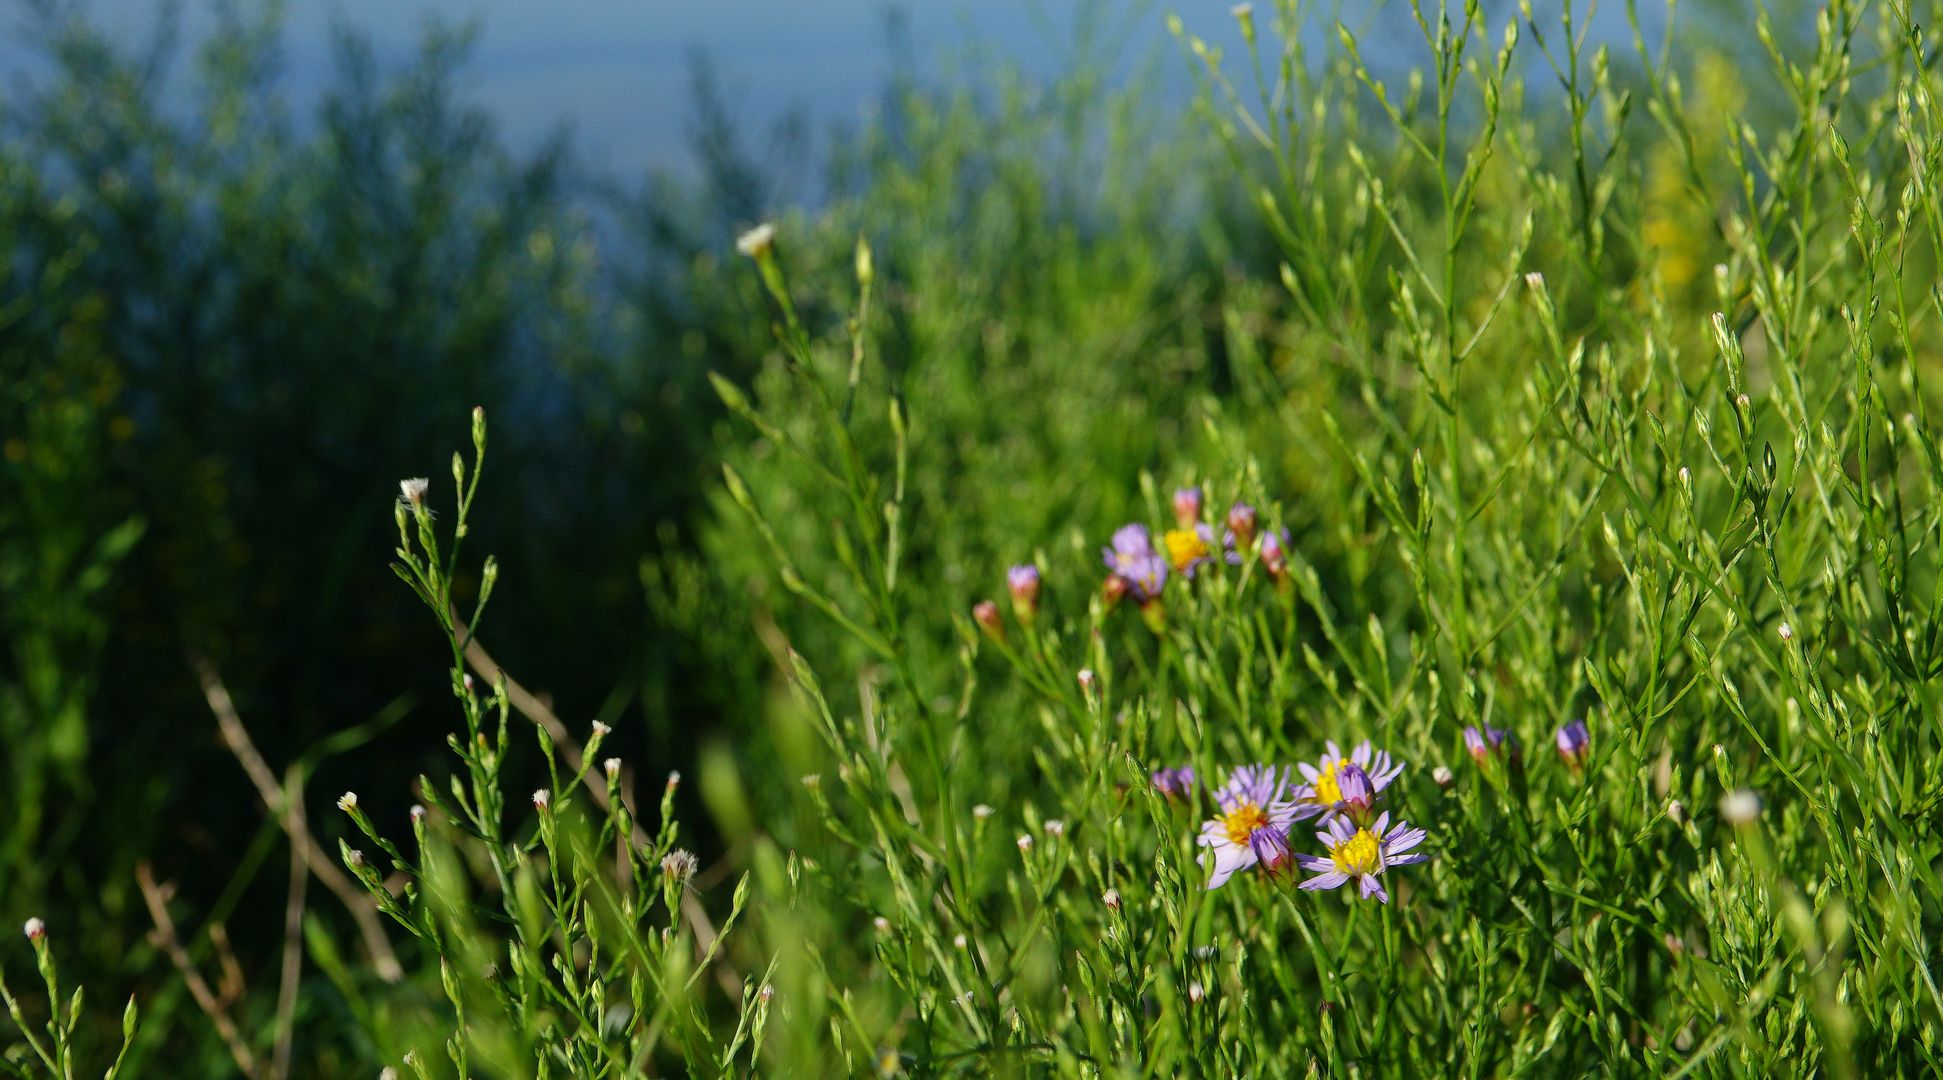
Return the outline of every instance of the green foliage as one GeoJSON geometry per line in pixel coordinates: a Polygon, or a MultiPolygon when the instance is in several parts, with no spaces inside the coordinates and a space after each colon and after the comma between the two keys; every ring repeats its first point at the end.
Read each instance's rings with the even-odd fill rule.
{"type": "MultiPolygon", "coordinates": [[[[68,91],[107,86],[117,127],[52,94],[40,136],[90,182],[66,192],[21,144],[7,158],[8,306],[0,310],[10,440],[0,555],[12,652],[0,717],[28,749],[12,799],[44,822],[53,782],[83,788],[118,577],[197,539],[259,536],[281,502],[161,508],[102,477],[166,486],[223,475],[307,420],[359,444],[354,405],[381,398],[383,455],[345,458],[365,492],[322,513],[346,566],[371,562],[376,490],[477,399],[513,437],[506,483],[476,502],[484,412],[450,504],[412,484],[396,508],[396,572],[436,619],[444,677],[415,688],[459,707],[440,760],[360,749],[333,843],[404,968],[389,975],[332,911],[302,911],[298,1008],[256,990],[231,1002],[246,1053],[292,1037],[328,1074],[1235,1075],[1927,1075],[1939,1070],[1943,759],[1933,683],[1943,667],[1943,463],[1932,437],[1943,219],[1933,4],[1833,2],[1810,15],[1757,9],[1750,39],[1678,11],[1488,10],[1476,0],[1341,13],[1288,0],[1238,9],[1241,56],[1172,27],[1200,93],[1177,123],[1139,77],[1120,91],[1092,55],[1049,88],[1006,76],[936,92],[900,85],[882,119],[837,146],[828,203],[749,231],[766,184],[713,140],[713,198],[656,186],[622,211],[646,251],[612,279],[584,249],[553,158],[517,167],[446,94],[447,40],[386,94],[358,74],[310,141],[249,95],[263,38],[238,25],[209,51],[211,151],[158,119],[130,66],[73,37],[68,91]],[[1333,762],[1366,738],[1404,765],[1377,808],[1426,831],[1423,862],[1382,866],[1385,901],[1297,882],[1359,861],[1306,820],[1284,836],[1216,798],[1236,766],[1333,762]],[[655,639],[642,666],[617,675],[577,651],[620,574],[638,574],[655,639]],[[549,521],[560,456],[532,431],[557,414],[635,459],[549,521]],[[479,656],[474,635],[490,593],[496,628],[550,612],[512,667],[570,687],[557,713],[479,656]],[[1148,525],[1175,569],[1152,600],[1110,577],[1100,552],[1123,522],[1148,525]],[[1248,868],[1210,889],[1208,821],[1319,861],[1248,868]],[[636,815],[631,778],[669,746],[694,779],[664,785],[653,832],[636,815]],[[209,295],[200,369],[148,317],[209,295]],[[250,430],[185,425],[168,409],[231,397],[250,430]],[[501,406],[537,370],[568,405],[543,417],[501,406]],[[636,482],[669,510],[592,538],[636,482]],[[339,305],[356,325],[348,346],[291,330],[339,305]],[[675,821],[706,813],[699,868],[678,850],[675,821]],[[346,352],[382,358],[312,400],[346,352]],[[319,274],[279,276],[287,252],[330,253],[319,274]],[[1199,782],[1170,796],[1151,773],[1184,765],[1199,782]],[[460,561],[474,534],[519,560],[460,561]],[[1224,559],[1230,503],[1257,514],[1224,559]],[[1039,574],[1002,614],[1007,566],[1039,574]],[[1571,721],[1590,731],[1585,752],[1551,749],[1571,721]],[[77,255],[51,241],[79,205],[77,255]],[[632,733],[650,753],[596,764],[632,733]],[[584,741],[556,717],[599,715],[584,741]]],[[[105,1018],[22,998],[6,1064],[26,1076],[113,1060],[229,1063],[172,978],[140,954],[143,1027],[119,1043],[105,1018]]],[[[388,619],[393,582],[311,629],[371,626],[372,673],[426,663],[388,619]]],[[[294,541],[226,572],[333,597],[363,572],[316,578],[294,541]]],[[[371,729],[336,715],[293,739],[288,791],[371,729]]],[[[234,911],[263,860],[284,834],[266,828],[210,911],[234,911]]],[[[248,604],[217,590],[219,613],[185,623],[214,649],[248,604]]],[[[267,459],[305,501],[336,492],[291,455],[267,459]]],[[[58,849],[45,824],[25,823],[10,859],[58,849]]],[[[188,943],[191,965],[227,948],[209,932],[188,943]]],[[[55,993],[52,934],[33,943],[55,993]]]]}

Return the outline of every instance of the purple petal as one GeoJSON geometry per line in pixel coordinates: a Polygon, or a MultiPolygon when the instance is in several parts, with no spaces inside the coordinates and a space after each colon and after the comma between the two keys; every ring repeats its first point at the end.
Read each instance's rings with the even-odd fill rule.
{"type": "Polygon", "coordinates": [[[1299,885],[1301,889],[1313,891],[1332,889],[1339,887],[1350,879],[1347,874],[1337,871],[1302,881],[1299,885]]]}
{"type": "Polygon", "coordinates": [[[1360,879],[1361,891],[1361,896],[1366,899],[1373,897],[1386,904],[1389,898],[1387,893],[1375,875],[1365,875],[1360,879]]]}

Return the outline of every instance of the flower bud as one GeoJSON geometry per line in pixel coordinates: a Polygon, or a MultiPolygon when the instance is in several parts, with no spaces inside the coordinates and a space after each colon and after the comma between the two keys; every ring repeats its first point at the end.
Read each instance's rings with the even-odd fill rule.
{"type": "Polygon", "coordinates": [[[1116,888],[1109,888],[1102,894],[1102,901],[1108,910],[1118,912],[1122,907],[1122,899],[1116,888]]]}
{"type": "Polygon", "coordinates": [[[1440,789],[1448,789],[1454,782],[1454,775],[1449,768],[1439,765],[1434,768],[1432,774],[1433,780],[1440,789]]]}
{"type": "Polygon", "coordinates": [[[603,761],[603,769],[606,776],[610,781],[618,779],[621,768],[621,760],[617,757],[609,757],[603,761]]]}
{"type": "Polygon", "coordinates": [[[1236,549],[1244,549],[1253,541],[1258,524],[1257,513],[1253,507],[1244,503],[1237,502],[1230,507],[1226,516],[1226,525],[1232,535],[1236,549]]]}
{"type": "Polygon", "coordinates": [[[1287,562],[1284,538],[1276,531],[1272,530],[1263,534],[1259,550],[1262,567],[1272,580],[1280,580],[1287,571],[1287,562]]]}
{"type": "Polygon", "coordinates": [[[1130,590],[1131,586],[1125,577],[1118,574],[1110,574],[1103,580],[1101,592],[1103,601],[1109,610],[1115,607],[1127,594],[1130,590]]]}
{"type": "Polygon", "coordinates": [[[40,917],[31,917],[24,922],[23,931],[29,941],[37,944],[45,939],[47,932],[46,925],[40,917]]]}
{"type": "Polygon", "coordinates": [[[973,607],[973,617],[975,622],[988,638],[996,642],[1003,642],[1005,635],[1004,625],[996,604],[989,600],[981,600],[973,607]]]}
{"type": "Polygon", "coordinates": [[[1041,580],[1038,569],[1029,563],[1011,567],[1006,577],[1012,600],[1013,610],[1022,623],[1030,624],[1039,607],[1041,580]]]}
{"type": "Polygon", "coordinates": [[[1584,720],[1574,720],[1558,728],[1555,734],[1556,747],[1561,757],[1575,772],[1582,768],[1589,753],[1589,732],[1584,720]]]}
{"type": "Polygon", "coordinates": [[[1200,520],[1203,504],[1202,490],[1197,487],[1184,487],[1174,490],[1172,497],[1172,507],[1177,523],[1183,528],[1190,528],[1200,520]]]}
{"type": "Polygon", "coordinates": [[[340,810],[348,813],[354,811],[358,806],[358,797],[355,792],[347,791],[337,800],[337,805],[340,810]]]}
{"type": "Polygon", "coordinates": [[[536,810],[544,812],[550,808],[550,792],[545,788],[534,790],[532,797],[532,803],[536,810]]]}

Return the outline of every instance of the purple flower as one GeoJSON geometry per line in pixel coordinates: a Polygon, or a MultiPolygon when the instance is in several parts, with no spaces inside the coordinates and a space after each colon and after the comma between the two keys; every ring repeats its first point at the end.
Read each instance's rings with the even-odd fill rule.
{"type": "Polygon", "coordinates": [[[1279,581],[1287,571],[1286,547],[1288,542],[1288,534],[1286,529],[1270,530],[1263,534],[1258,545],[1258,554],[1264,570],[1272,580],[1279,581]]]}
{"type": "Polygon", "coordinates": [[[1190,529],[1200,520],[1203,504],[1203,496],[1200,487],[1185,487],[1174,490],[1172,497],[1172,508],[1178,525],[1183,529],[1190,529]]]}
{"type": "Polygon", "coordinates": [[[1006,575],[1015,613],[1022,621],[1030,621],[1031,616],[1037,612],[1041,585],[1040,575],[1037,568],[1029,563],[1011,567],[1006,575]]]}
{"type": "Polygon", "coordinates": [[[1464,740],[1470,755],[1481,765],[1501,751],[1516,757],[1518,753],[1517,741],[1509,731],[1488,726],[1481,730],[1474,726],[1465,727],[1464,740]]]}
{"type": "Polygon", "coordinates": [[[1114,533],[1111,546],[1102,550],[1104,564],[1125,586],[1125,592],[1130,593],[1137,602],[1144,604],[1158,597],[1165,583],[1168,571],[1167,560],[1154,549],[1151,535],[1145,525],[1133,523],[1122,527],[1114,533]]]}
{"type": "Polygon", "coordinates": [[[1190,795],[1196,779],[1195,771],[1192,766],[1164,767],[1151,773],[1152,784],[1158,793],[1169,799],[1185,799],[1190,795]]]}
{"type": "Polygon", "coordinates": [[[1589,752],[1589,730],[1584,720],[1573,720],[1557,729],[1555,739],[1559,754],[1575,771],[1582,767],[1589,752]]]}
{"type": "Polygon", "coordinates": [[[1216,796],[1221,814],[1206,822],[1196,843],[1212,849],[1211,872],[1208,889],[1220,887],[1233,875],[1267,860],[1272,872],[1285,865],[1288,831],[1295,821],[1295,806],[1287,800],[1290,784],[1287,771],[1261,765],[1237,767],[1216,796]],[[1275,836],[1257,835],[1267,831],[1275,836]]]}
{"type": "Polygon", "coordinates": [[[1361,897],[1388,903],[1388,894],[1378,877],[1392,867],[1424,862],[1428,855],[1410,852],[1425,839],[1425,832],[1400,821],[1393,829],[1389,827],[1388,812],[1378,816],[1372,827],[1359,825],[1341,817],[1332,817],[1316,838],[1329,850],[1326,856],[1296,856],[1299,867],[1319,874],[1300,883],[1302,890],[1334,889],[1353,881],[1359,886],[1361,897]]]}
{"type": "Polygon", "coordinates": [[[1404,768],[1385,751],[1376,750],[1368,739],[1360,743],[1346,755],[1333,740],[1325,742],[1325,755],[1315,763],[1298,763],[1297,767],[1307,782],[1294,793],[1299,817],[1304,818],[1340,811],[1366,815],[1378,795],[1394,781],[1404,768]],[[1349,806],[1353,784],[1358,803],[1349,806]]]}

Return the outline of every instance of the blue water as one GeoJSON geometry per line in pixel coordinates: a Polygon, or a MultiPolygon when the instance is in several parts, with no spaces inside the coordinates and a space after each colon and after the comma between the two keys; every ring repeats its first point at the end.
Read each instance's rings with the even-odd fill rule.
{"type": "MultiPolygon", "coordinates": [[[[807,118],[812,135],[864,121],[903,57],[921,78],[957,77],[1010,66],[1033,78],[1048,78],[1065,67],[1076,51],[1104,38],[1122,74],[1158,57],[1167,85],[1162,92],[1185,99],[1188,92],[1186,59],[1164,27],[1168,8],[1152,3],[1105,3],[1086,0],[919,0],[898,4],[859,0],[295,0],[288,6],[282,53],[282,84],[299,113],[330,82],[334,69],[331,28],[342,24],[366,34],[384,65],[407,65],[429,19],[477,26],[477,41],[459,83],[463,95],[493,113],[507,142],[516,149],[535,147],[565,123],[586,161],[613,175],[628,176],[650,169],[686,170],[691,162],[684,136],[692,112],[691,57],[705,54],[736,117],[757,138],[794,112],[807,118]],[[901,23],[897,48],[889,27],[901,23]]],[[[85,0],[79,6],[118,41],[133,46],[149,39],[165,6],[153,0],[85,0]]],[[[1190,30],[1238,55],[1242,45],[1228,0],[1174,3],[1190,30]]],[[[0,33],[0,69],[10,80],[39,68],[14,31],[21,17],[17,9],[7,15],[16,25],[0,33]]],[[[183,41],[191,41],[213,21],[207,0],[188,0],[177,8],[183,41]]]]}

